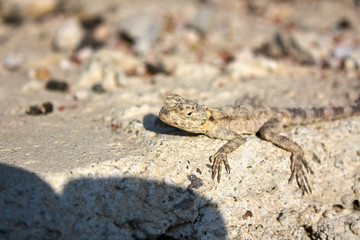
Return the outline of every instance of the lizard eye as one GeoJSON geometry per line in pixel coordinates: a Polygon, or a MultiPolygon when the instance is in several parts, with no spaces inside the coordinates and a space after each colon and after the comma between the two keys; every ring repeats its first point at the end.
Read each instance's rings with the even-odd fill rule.
{"type": "Polygon", "coordinates": [[[192,112],[188,112],[187,115],[187,116],[191,116],[192,114],[192,112]]]}

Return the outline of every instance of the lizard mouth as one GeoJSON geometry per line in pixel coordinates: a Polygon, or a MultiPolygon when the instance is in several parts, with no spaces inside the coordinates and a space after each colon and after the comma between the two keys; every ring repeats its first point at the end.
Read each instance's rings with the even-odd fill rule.
{"type": "Polygon", "coordinates": [[[169,115],[169,111],[167,109],[163,108],[162,107],[159,113],[159,118],[164,122],[166,122],[167,116],[169,115]]]}
{"type": "Polygon", "coordinates": [[[177,119],[173,119],[171,116],[171,114],[169,110],[165,108],[162,108],[159,113],[159,116],[160,120],[167,124],[171,126],[177,127],[177,121],[174,121],[177,119]]]}

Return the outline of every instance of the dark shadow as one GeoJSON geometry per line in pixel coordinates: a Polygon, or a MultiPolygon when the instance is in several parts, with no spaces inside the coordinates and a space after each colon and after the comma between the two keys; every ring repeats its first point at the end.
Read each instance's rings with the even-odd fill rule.
{"type": "Polygon", "coordinates": [[[165,134],[183,136],[197,136],[200,134],[190,133],[185,131],[171,126],[167,124],[160,120],[160,119],[157,115],[153,114],[148,114],[144,116],[143,121],[144,128],[149,131],[151,131],[160,134],[165,134]]]}
{"type": "Polygon", "coordinates": [[[210,201],[194,193],[190,188],[186,189],[175,186],[168,185],[164,183],[129,177],[123,178],[81,178],[68,182],[61,194],[55,193],[49,185],[33,173],[8,165],[0,164],[0,239],[116,239],[226,239],[226,231],[222,217],[210,201]]]}

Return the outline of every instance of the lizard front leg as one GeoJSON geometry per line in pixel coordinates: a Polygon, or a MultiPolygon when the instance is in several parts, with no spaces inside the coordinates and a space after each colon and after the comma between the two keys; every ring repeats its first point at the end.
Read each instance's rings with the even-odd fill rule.
{"type": "Polygon", "coordinates": [[[291,160],[291,175],[289,179],[289,183],[296,177],[297,182],[300,188],[304,192],[311,193],[312,191],[311,187],[304,171],[303,166],[305,167],[307,171],[312,173],[312,171],[304,157],[304,153],[301,147],[295,142],[286,137],[283,136],[276,133],[282,126],[282,120],[277,118],[272,118],[265,123],[259,130],[260,136],[264,139],[271,142],[276,145],[292,153],[291,160]]]}
{"type": "Polygon", "coordinates": [[[221,179],[221,175],[222,163],[224,163],[226,170],[229,174],[231,169],[229,164],[227,160],[227,155],[235,150],[242,144],[245,142],[245,139],[235,132],[228,129],[223,128],[219,129],[214,129],[214,130],[210,135],[211,137],[226,140],[230,140],[220,148],[214,155],[210,157],[210,162],[212,162],[213,163],[212,168],[212,177],[214,180],[217,174],[217,182],[219,183],[221,179]]]}

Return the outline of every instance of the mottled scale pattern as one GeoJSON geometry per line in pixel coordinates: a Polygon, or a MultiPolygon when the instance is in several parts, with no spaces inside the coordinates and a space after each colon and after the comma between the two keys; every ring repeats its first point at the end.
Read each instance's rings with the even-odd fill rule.
{"type": "Polygon", "coordinates": [[[286,110],[290,113],[291,119],[290,125],[308,124],[309,123],[323,121],[329,121],[344,118],[355,116],[360,114],[360,104],[355,106],[342,107],[324,108],[323,107],[317,108],[311,108],[307,109],[297,108],[290,108],[286,110]]]}

